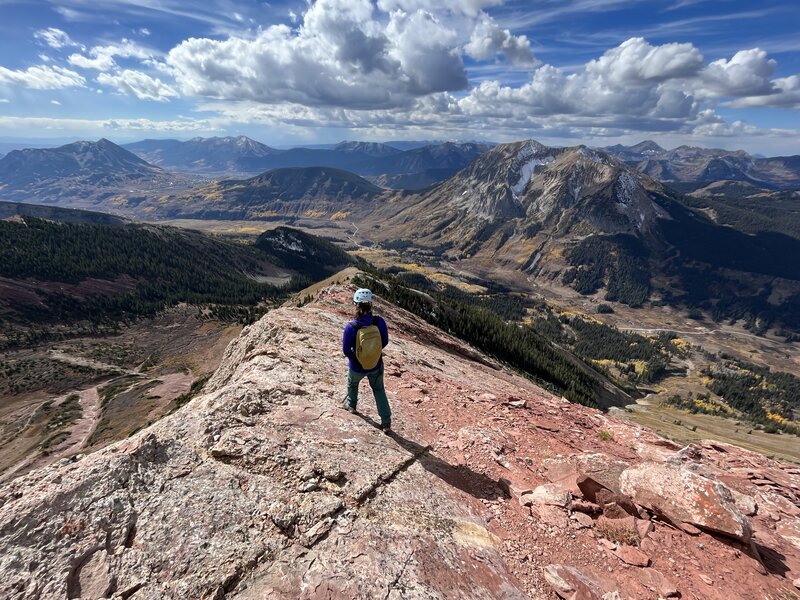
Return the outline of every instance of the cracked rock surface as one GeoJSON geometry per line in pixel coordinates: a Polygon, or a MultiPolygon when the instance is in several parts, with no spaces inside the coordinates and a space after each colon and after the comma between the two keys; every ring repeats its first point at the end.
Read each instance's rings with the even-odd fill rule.
{"type": "Polygon", "coordinates": [[[229,347],[220,368],[197,399],[140,433],[91,455],[76,456],[20,477],[0,487],[0,597],[17,600],[69,598],[160,599],[543,599],[580,592],[586,597],[650,598],[675,596],[720,599],[782,593],[800,576],[800,470],[733,447],[708,443],[680,449],[637,426],[558,398],[402,310],[378,302],[378,310],[388,321],[393,341],[387,349],[385,381],[394,414],[394,432],[386,436],[376,428],[374,400],[364,384],[357,416],[341,409],[347,365],[340,355],[341,330],[349,317],[351,289],[333,285],[306,306],[277,308],[242,333],[229,347]],[[655,464],[702,490],[703,481],[718,491],[725,517],[741,529],[698,516],[672,499],[645,497],[647,465],[655,464]],[[599,440],[600,429],[614,431],[613,440],[599,440]]]}

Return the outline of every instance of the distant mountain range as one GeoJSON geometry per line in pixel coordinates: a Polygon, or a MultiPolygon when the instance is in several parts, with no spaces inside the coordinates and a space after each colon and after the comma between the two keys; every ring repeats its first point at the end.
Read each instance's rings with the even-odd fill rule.
{"type": "Polygon", "coordinates": [[[476,143],[456,143],[448,142],[418,146],[414,143],[402,149],[390,144],[346,141],[329,148],[298,147],[286,150],[275,149],[245,137],[197,138],[184,142],[176,140],[147,140],[123,146],[128,150],[154,165],[168,169],[204,173],[259,173],[278,168],[303,167],[327,167],[350,171],[359,175],[372,177],[388,187],[401,186],[425,187],[453,174],[490,148],[492,144],[476,143]]]}
{"type": "MultiPolygon", "coordinates": [[[[294,162],[325,160],[383,173],[372,181],[412,179],[428,187],[415,191],[389,191],[352,172],[331,165],[278,167],[244,180],[228,179],[202,185],[190,176],[171,174],[107,140],[69,144],[60,148],[13,151],[0,160],[0,198],[91,208],[163,218],[278,220],[299,217],[326,220],[347,220],[361,226],[372,240],[423,246],[449,260],[467,261],[474,271],[562,282],[587,295],[603,291],[603,298],[636,306],[655,298],[674,304],[703,309],[718,317],[753,318],[753,323],[780,320],[800,330],[800,262],[800,211],[794,191],[764,191],[763,186],[789,186],[799,157],[757,159],[742,153],[682,147],[667,152],[651,142],[602,151],[580,146],[558,149],[530,141],[494,146],[448,143],[403,151],[384,144],[345,142],[329,150],[296,149],[279,152],[241,137],[174,142],[175,148],[214,153],[208,148],[219,147],[220,165],[252,160],[294,162]],[[663,183],[647,173],[660,160],[670,172],[695,181],[663,183]],[[437,177],[465,165],[439,184],[428,173],[438,164],[437,177]],[[676,184],[696,190],[690,197],[672,189],[676,184]],[[737,165],[739,180],[718,165],[737,165]],[[707,184],[699,180],[723,177],[707,184]]],[[[162,142],[152,143],[148,151],[157,152],[162,142]]]]}
{"type": "Polygon", "coordinates": [[[377,197],[391,193],[350,172],[327,167],[277,168],[247,180],[222,180],[164,201],[160,200],[147,208],[163,218],[228,219],[244,219],[267,220],[282,217],[302,217],[334,219],[346,219],[355,212],[361,215],[370,210],[371,202],[377,197]]]}
{"type": "Polygon", "coordinates": [[[207,172],[241,171],[240,162],[259,159],[282,152],[243,136],[238,137],[221,137],[203,138],[199,137],[186,141],[170,139],[164,140],[148,140],[122,145],[123,148],[135,154],[153,165],[168,169],[182,169],[207,172]]]}
{"type": "Polygon", "coordinates": [[[641,171],[661,181],[675,185],[687,192],[709,183],[724,181],[744,182],[759,188],[774,189],[800,189],[800,156],[769,157],[771,158],[755,157],[743,151],[732,151],[685,146],[681,146],[667,151],[653,141],[645,141],[630,147],[619,145],[607,147],[605,151],[641,171]]]}
{"type": "Polygon", "coordinates": [[[135,206],[150,196],[157,196],[169,191],[186,189],[194,184],[192,178],[168,172],[147,162],[105,138],[96,142],[82,141],[55,148],[13,150],[0,160],[0,199],[53,205],[64,204],[86,208],[101,206],[105,210],[135,206]]]}

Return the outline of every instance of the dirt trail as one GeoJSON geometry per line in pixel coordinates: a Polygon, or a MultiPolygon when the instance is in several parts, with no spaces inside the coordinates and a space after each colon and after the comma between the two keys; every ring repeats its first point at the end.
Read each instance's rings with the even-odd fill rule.
{"type": "Polygon", "coordinates": [[[108,384],[108,379],[91,388],[68,394],[61,398],[61,403],[73,393],[79,394],[82,413],[78,421],[65,429],[69,431],[69,437],[59,444],[48,454],[36,453],[27,457],[3,473],[0,481],[13,477],[15,473],[43,467],[69,455],[78,453],[88,440],[94,431],[101,414],[101,403],[98,388],[108,384]]]}
{"type": "Polygon", "coordinates": [[[100,418],[102,410],[98,389],[109,382],[105,382],[99,385],[80,392],[80,400],[83,411],[82,417],[71,429],[71,436],[59,447],[61,456],[63,456],[73,451],[77,451],[84,447],[94,431],[100,418]]]}
{"type": "Polygon", "coordinates": [[[52,360],[63,362],[70,365],[88,368],[98,371],[113,373],[133,375],[139,375],[137,371],[127,369],[106,363],[83,357],[72,356],[61,351],[54,350],[49,353],[52,360]]]}
{"type": "Polygon", "coordinates": [[[154,407],[147,416],[147,420],[155,420],[171,402],[190,388],[195,378],[191,373],[186,372],[184,373],[174,373],[157,378],[162,382],[152,389],[149,394],[153,397],[158,397],[158,401],[154,407]]]}

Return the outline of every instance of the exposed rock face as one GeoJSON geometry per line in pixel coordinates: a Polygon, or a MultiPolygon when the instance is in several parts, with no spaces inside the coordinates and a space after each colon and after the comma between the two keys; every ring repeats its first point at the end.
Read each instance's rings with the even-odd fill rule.
{"type": "Polygon", "coordinates": [[[467,167],[431,190],[420,194],[418,201],[390,218],[387,224],[395,236],[412,237],[423,242],[450,243],[471,255],[480,250],[500,255],[523,251],[531,245],[538,247],[547,236],[562,238],[570,232],[585,237],[588,233],[637,235],[655,230],[657,220],[668,215],[655,200],[654,193],[663,193],[663,186],[601,151],[591,150],[581,146],[569,148],[549,148],[533,140],[499,145],[480,156],[467,167]]]}
{"type": "MultiPolygon", "coordinates": [[[[387,437],[368,418],[341,410],[345,365],[339,349],[340,332],[347,320],[352,290],[333,286],[303,308],[281,307],[250,327],[228,349],[222,365],[201,396],[177,412],[127,440],[91,455],[74,457],[17,478],[0,489],[0,596],[9,599],[49,598],[410,599],[547,599],[554,589],[569,598],[652,598],[654,593],[724,600],[776,593],[800,577],[800,471],[735,448],[706,444],[680,456],[652,433],[553,396],[396,307],[378,305],[392,330],[385,375],[397,432],[387,437]],[[635,471],[643,455],[656,467],[671,459],[670,468],[724,484],[744,495],[757,496],[758,512],[752,521],[754,547],[704,533],[693,538],[658,519],[615,519],[640,535],[625,542],[599,538],[598,511],[610,523],[625,491],[626,473],[635,471]],[[553,465],[563,460],[577,476],[592,476],[617,499],[600,506],[584,499],[579,489],[548,481],[553,465]],[[599,456],[596,431],[613,428],[615,435],[599,456]],[[527,507],[520,498],[546,484],[532,496],[546,500],[527,507]],[[557,431],[532,426],[546,419],[557,431]],[[569,507],[585,509],[571,519],[569,507]]],[[[649,516],[644,501],[631,494],[644,518],[649,516]]],[[[368,389],[359,408],[372,414],[368,389]]]]}
{"type": "Polygon", "coordinates": [[[739,512],[729,489],[723,484],[698,475],[686,469],[661,464],[643,463],[622,473],[620,480],[621,491],[631,496],[635,501],[676,524],[689,523],[705,529],[734,537],[746,542],[750,541],[752,531],[749,521],[739,512]]]}
{"type": "Polygon", "coordinates": [[[558,596],[567,600],[600,600],[599,586],[587,576],[575,568],[558,565],[548,565],[544,570],[544,576],[546,580],[552,587],[558,596]]]}

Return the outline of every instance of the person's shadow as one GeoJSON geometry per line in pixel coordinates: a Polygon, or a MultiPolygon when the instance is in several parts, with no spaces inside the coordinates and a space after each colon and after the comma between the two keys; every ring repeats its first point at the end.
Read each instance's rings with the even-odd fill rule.
{"type": "MultiPolygon", "coordinates": [[[[484,499],[491,500],[509,497],[504,489],[500,486],[499,482],[473,470],[465,465],[454,466],[436,456],[430,446],[423,446],[402,436],[392,429],[387,435],[411,454],[417,457],[417,462],[429,472],[435,475],[447,484],[460,490],[478,499],[484,499]]],[[[374,427],[380,426],[374,419],[360,413],[356,413],[359,417],[374,427]]]]}

